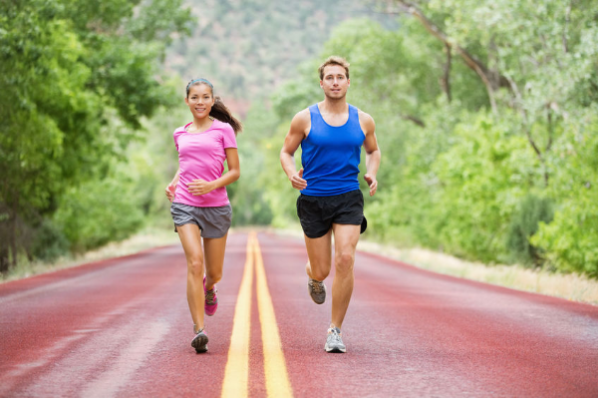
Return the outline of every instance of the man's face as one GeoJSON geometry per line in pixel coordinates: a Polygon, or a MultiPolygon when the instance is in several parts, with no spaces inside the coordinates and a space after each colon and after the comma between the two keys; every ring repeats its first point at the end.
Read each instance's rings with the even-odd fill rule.
{"type": "Polygon", "coordinates": [[[329,65],[324,68],[323,79],[319,82],[326,96],[332,99],[341,99],[345,97],[351,81],[346,76],[346,72],[345,68],[339,65],[329,65]]]}

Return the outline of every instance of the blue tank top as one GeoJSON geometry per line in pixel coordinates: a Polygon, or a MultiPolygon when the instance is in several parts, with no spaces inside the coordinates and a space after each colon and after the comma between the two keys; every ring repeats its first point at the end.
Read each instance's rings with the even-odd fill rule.
{"type": "Polygon", "coordinates": [[[359,189],[358,175],[361,152],[361,147],[365,139],[365,135],[362,130],[359,122],[358,109],[349,104],[349,119],[344,125],[336,127],[326,123],[321,115],[317,103],[309,107],[311,118],[311,131],[301,144],[302,150],[302,163],[304,170],[303,177],[307,182],[307,187],[300,193],[311,196],[330,196],[342,194],[359,189]]]}

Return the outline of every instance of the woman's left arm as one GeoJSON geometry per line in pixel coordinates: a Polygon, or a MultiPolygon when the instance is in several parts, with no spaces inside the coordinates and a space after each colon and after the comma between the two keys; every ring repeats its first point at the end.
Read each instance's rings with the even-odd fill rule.
{"type": "Polygon", "coordinates": [[[240,176],[240,165],[237,148],[226,148],[225,150],[227,163],[228,167],[228,171],[219,178],[210,182],[200,179],[193,180],[188,186],[188,189],[190,193],[196,196],[206,194],[218,188],[226,186],[238,180],[240,176]]]}

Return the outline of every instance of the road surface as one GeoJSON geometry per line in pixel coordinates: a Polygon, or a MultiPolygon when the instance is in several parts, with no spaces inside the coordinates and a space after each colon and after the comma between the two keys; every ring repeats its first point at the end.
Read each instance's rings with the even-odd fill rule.
{"type": "MultiPolygon", "coordinates": [[[[433,273],[376,255],[358,252],[355,265],[356,285],[342,333],[348,349],[347,354],[328,354],[323,351],[330,314],[330,296],[324,305],[315,305],[308,296],[305,272],[306,252],[302,240],[265,233],[235,233],[229,237],[223,280],[218,286],[219,307],[216,315],[205,319],[210,342],[207,354],[196,354],[190,344],[193,334],[185,296],[186,264],[181,246],[157,248],[135,255],[103,261],[0,285],[0,396],[7,397],[269,397],[413,397],[598,397],[598,307],[532,294],[433,273]]],[[[330,290],[332,275],[326,281],[330,290]]]]}

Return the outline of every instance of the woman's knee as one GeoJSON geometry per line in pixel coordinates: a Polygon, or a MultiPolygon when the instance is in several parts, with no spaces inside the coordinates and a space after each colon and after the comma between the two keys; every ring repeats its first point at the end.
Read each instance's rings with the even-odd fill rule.
{"type": "Polygon", "coordinates": [[[206,272],[207,277],[214,283],[215,283],[219,282],[222,278],[222,271],[218,271],[210,270],[208,269],[206,272]]]}
{"type": "Polygon", "coordinates": [[[187,262],[188,268],[188,272],[189,274],[194,276],[195,277],[203,277],[204,273],[204,264],[203,259],[199,258],[195,258],[197,259],[192,259],[187,262]]]}

